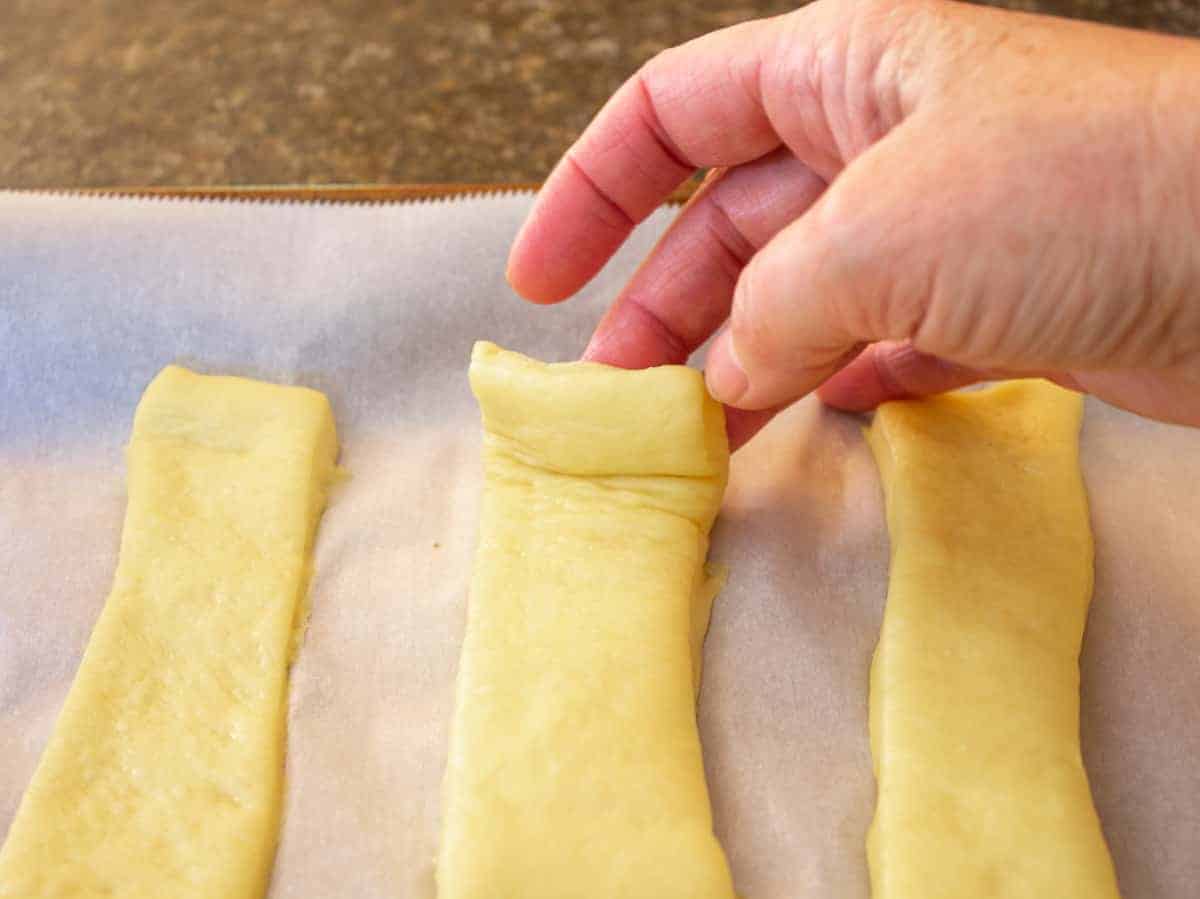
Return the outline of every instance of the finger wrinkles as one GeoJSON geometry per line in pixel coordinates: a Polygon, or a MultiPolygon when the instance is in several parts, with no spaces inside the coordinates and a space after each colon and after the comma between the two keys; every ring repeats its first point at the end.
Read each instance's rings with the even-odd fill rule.
{"type": "Polygon", "coordinates": [[[628,209],[612,194],[595,179],[574,152],[569,151],[563,160],[603,205],[610,214],[602,218],[615,229],[624,232],[631,230],[641,219],[628,209]]]}
{"type": "Polygon", "coordinates": [[[746,250],[744,262],[788,224],[806,212],[826,188],[826,182],[784,147],[749,165],[732,170],[712,187],[709,200],[727,221],[734,234],[728,235],[746,250]]]}
{"type": "Polygon", "coordinates": [[[765,66],[761,76],[762,107],[773,128],[792,152],[828,181],[840,171],[842,164],[826,112],[822,84],[824,78],[819,46],[810,45],[800,54],[779,53],[770,64],[765,66]]]}
{"type": "Polygon", "coordinates": [[[643,73],[639,72],[619,90],[599,114],[596,121],[568,152],[567,156],[603,197],[621,209],[633,223],[639,222],[655,209],[664,197],[697,168],[667,134],[654,107],[643,73]]]}
{"type": "Polygon", "coordinates": [[[719,298],[730,295],[736,278],[729,261],[705,232],[681,241],[672,241],[670,256],[655,260],[638,273],[600,325],[585,354],[585,358],[628,367],[679,363],[685,361],[725,318],[729,306],[719,298]]]}
{"type": "Polygon", "coordinates": [[[671,151],[693,166],[739,165],[755,160],[781,144],[763,109],[758,80],[763,59],[773,41],[773,31],[764,20],[708,35],[660,54],[647,63],[634,79],[641,86],[642,113],[647,117],[645,124],[657,131],[671,151]]]}
{"type": "Polygon", "coordinates": [[[647,335],[643,333],[630,340],[631,334],[618,335],[611,332],[608,347],[601,345],[589,348],[588,358],[596,359],[606,351],[611,355],[616,348],[614,342],[624,337],[624,348],[629,352],[615,354],[623,367],[636,368],[666,364],[684,364],[698,344],[679,333],[638,296],[630,296],[624,302],[625,327],[631,331],[649,332],[649,340],[645,339],[647,335]]]}
{"type": "Polygon", "coordinates": [[[679,148],[663,126],[644,74],[640,71],[635,78],[635,83],[641,94],[642,100],[640,113],[645,132],[651,135],[657,144],[660,154],[673,163],[685,174],[695,170],[697,165],[689,161],[685,155],[679,148]]]}
{"type": "Polygon", "coordinates": [[[914,103],[918,86],[912,70],[922,32],[915,24],[926,16],[924,3],[870,0],[857,0],[853,3],[817,3],[792,15],[762,73],[762,103],[767,116],[787,146],[827,180],[832,180],[844,166],[900,123],[914,103]]]}
{"type": "Polygon", "coordinates": [[[748,238],[735,219],[737,209],[732,213],[723,205],[719,183],[714,189],[705,209],[704,224],[714,246],[726,254],[730,263],[728,270],[731,285],[736,279],[741,270],[757,249],[757,245],[748,238]]]}
{"type": "Polygon", "coordinates": [[[625,366],[660,364],[683,361],[727,319],[735,283],[745,265],[761,245],[807,208],[824,187],[823,182],[782,149],[750,164],[731,169],[708,183],[678,217],[600,325],[586,353],[587,358],[625,366]]]}

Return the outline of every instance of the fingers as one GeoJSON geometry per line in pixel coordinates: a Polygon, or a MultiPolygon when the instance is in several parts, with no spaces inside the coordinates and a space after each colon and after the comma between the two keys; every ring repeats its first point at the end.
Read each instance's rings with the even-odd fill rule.
{"type": "Polygon", "coordinates": [[[699,166],[736,165],[760,157],[780,142],[758,99],[757,70],[775,42],[775,29],[769,19],[716,32],[654,58],[618,90],[551,173],[513,247],[508,264],[508,279],[520,294],[538,302],[553,302],[569,296],[590,279],[633,229],[699,166]]]}
{"type": "Polygon", "coordinates": [[[1164,370],[1145,370],[1075,372],[1073,377],[1078,389],[1086,391],[1109,403],[1144,416],[1171,423],[1200,427],[1200,368],[1193,361],[1190,372],[1186,366],[1164,370]]]}
{"type": "Polygon", "coordinates": [[[824,383],[818,392],[822,400],[829,405],[848,411],[867,411],[886,401],[919,397],[947,391],[994,377],[993,373],[957,364],[918,350],[909,342],[883,341],[870,346],[824,383]]]}
{"type": "Polygon", "coordinates": [[[583,358],[629,368],[682,363],[719,327],[729,314],[734,286],[742,269],[751,256],[785,226],[806,211],[825,188],[824,181],[784,149],[725,172],[707,182],[676,219],[601,321],[583,358]]]}
{"type": "Polygon", "coordinates": [[[656,56],[612,97],[550,176],[510,253],[508,277],[516,291],[537,302],[555,302],[572,294],[596,273],[634,227],[698,166],[739,166],[784,145],[828,182],[849,161],[903,120],[915,102],[915,77],[898,63],[904,54],[890,52],[919,34],[924,5],[877,1],[854,4],[817,2],[786,16],[747,23],[713,33],[656,56]]]}
{"type": "Polygon", "coordinates": [[[808,393],[857,355],[864,345],[881,340],[911,338],[920,326],[937,272],[938,253],[930,250],[931,218],[913,212],[913,180],[894,178],[895,165],[915,174],[913,163],[904,164],[909,148],[891,134],[844,171],[806,213],[775,236],[745,267],[735,289],[730,326],[716,339],[707,356],[706,375],[711,393],[724,403],[749,410],[782,406],[808,393]]]}
{"type": "MultiPolygon", "coordinates": [[[[977,368],[957,364],[917,350],[909,342],[889,342],[873,344],[825,382],[818,390],[821,399],[829,405],[848,411],[868,411],[887,401],[917,398],[944,392],[978,382],[1018,377],[1043,377],[1069,389],[1092,394],[1112,404],[1145,416],[1172,423],[1200,426],[1200,400],[1195,389],[1196,379],[1181,372],[1146,370],[1064,372],[977,368]]],[[[743,421],[758,422],[753,416],[770,416],[766,413],[731,410],[728,416],[732,444],[736,425],[739,438],[747,428],[743,421]]],[[[738,445],[753,436],[751,431],[738,445]]]]}
{"type": "Polygon", "coordinates": [[[772,408],[798,399],[852,359],[866,343],[912,335],[888,333],[889,327],[875,311],[884,304],[882,271],[898,271],[892,237],[897,225],[889,208],[877,209],[875,192],[882,189],[864,172],[862,159],[835,181],[807,213],[774,236],[743,269],[734,292],[730,324],[709,347],[706,371],[709,391],[723,403],[745,409],[772,408]]]}
{"type": "MultiPolygon", "coordinates": [[[[782,148],[764,158],[712,176],[682,211],[601,322],[583,358],[629,368],[683,363],[728,317],[734,285],[745,261],[789,222],[803,213],[826,187],[824,181],[782,148]]],[[[731,449],[738,449],[769,421],[775,410],[757,411],[725,410],[731,449]]]]}
{"type": "Polygon", "coordinates": [[[823,402],[836,408],[855,412],[871,410],[887,401],[919,398],[949,391],[980,382],[1018,378],[1041,377],[1072,390],[1080,391],[1084,389],[1077,377],[1065,372],[1034,370],[983,368],[963,365],[918,350],[909,341],[882,341],[868,347],[821,385],[817,392],[823,402]]]}

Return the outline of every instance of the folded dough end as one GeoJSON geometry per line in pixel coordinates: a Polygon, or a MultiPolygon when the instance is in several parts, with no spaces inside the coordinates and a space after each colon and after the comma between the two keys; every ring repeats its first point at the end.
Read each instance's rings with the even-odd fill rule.
{"type": "Polygon", "coordinates": [[[709,396],[701,373],[684,366],[665,366],[633,371],[590,362],[546,364],[482,340],[474,345],[470,370],[471,385],[481,405],[486,432],[509,443],[514,451],[543,467],[565,474],[592,476],[629,475],[659,475],[725,478],[729,454],[722,406],[709,396]]]}

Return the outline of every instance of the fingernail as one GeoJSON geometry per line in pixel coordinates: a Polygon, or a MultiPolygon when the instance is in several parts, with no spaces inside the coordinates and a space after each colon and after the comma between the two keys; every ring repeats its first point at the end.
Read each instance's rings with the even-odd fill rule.
{"type": "Polygon", "coordinates": [[[709,355],[706,367],[706,380],[709,391],[715,399],[725,404],[734,405],[745,395],[749,387],[748,378],[738,358],[731,335],[727,334],[714,345],[709,355]]]}

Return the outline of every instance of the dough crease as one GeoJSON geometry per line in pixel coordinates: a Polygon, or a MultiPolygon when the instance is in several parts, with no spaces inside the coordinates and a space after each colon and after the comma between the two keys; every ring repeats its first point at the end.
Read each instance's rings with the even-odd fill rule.
{"type": "Polygon", "coordinates": [[[725,856],[715,838],[695,716],[701,642],[722,572],[704,568],[709,536],[727,480],[728,456],[722,408],[707,395],[699,373],[680,366],[629,372],[589,363],[546,365],[480,342],[472,355],[471,382],[484,416],[484,493],[446,777],[443,834],[437,873],[439,899],[672,899],[731,899],[733,892],[725,856]]]}

